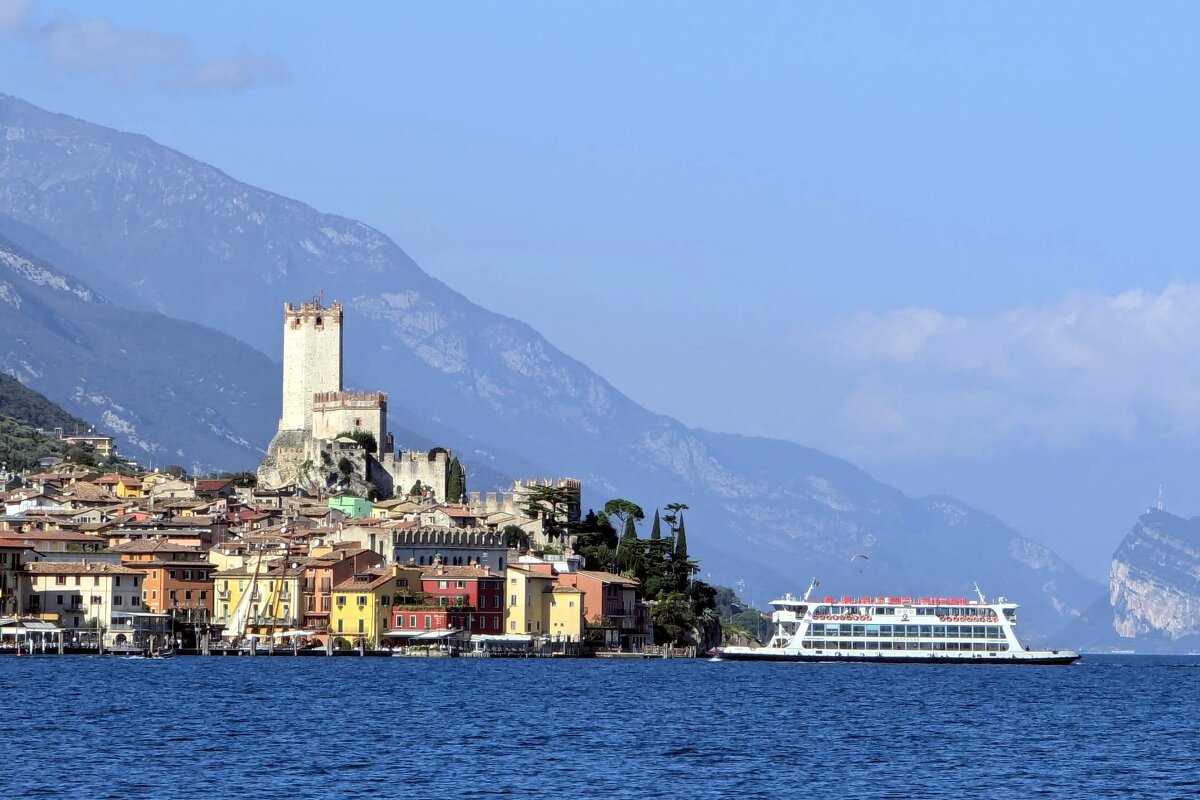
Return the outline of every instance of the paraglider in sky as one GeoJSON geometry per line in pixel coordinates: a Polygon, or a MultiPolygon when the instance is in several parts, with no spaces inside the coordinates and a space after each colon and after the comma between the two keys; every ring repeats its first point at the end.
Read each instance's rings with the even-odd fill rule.
{"type": "MultiPolygon", "coordinates": [[[[864,561],[869,560],[868,556],[864,554],[859,553],[852,556],[849,563],[853,564],[857,561],[864,561]]],[[[862,573],[861,567],[859,570],[860,574],[862,573]]]]}

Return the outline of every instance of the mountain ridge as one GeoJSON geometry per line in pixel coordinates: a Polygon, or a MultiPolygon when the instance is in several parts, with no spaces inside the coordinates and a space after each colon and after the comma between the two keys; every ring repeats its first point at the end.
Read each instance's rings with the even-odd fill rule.
{"type": "Polygon", "coordinates": [[[1085,609],[1102,588],[1078,575],[1050,551],[1031,559],[1035,545],[994,519],[960,503],[909,498],[843,461],[793,443],[689,429],[670,417],[643,408],[520,320],[490,312],[424,272],[390,238],[368,226],[245,184],[144,137],[105,129],[102,136],[74,118],[68,131],[58,131],[59,118],[21,101],[0,101],[0,211],[74,252],[88,252],[87,261],[149,306],[217,328],[268,354],[281,352],[280,306],[301,286],[323,286],[346,306],[346,374],[356,383],[386,391],[394,407],[411,409],[411,418],[394,417],[394,429],[431,421],[555,472],[584,479],[586,506],[621,495],[647,506],[682,500],[692,506],[691,549],[716,569],[715,580],[731,583],[743,577],[766,593],[798,589],[812,571],[869,591],[867,584],[940,581],[921,590],[959,593],[979,578],[1026,595],[1031,618],[1048,631],[1085,609]],[[873,555],[871,576],[844,568],[847,555],[864,549],[873,555]],[[968,552],[980,561],[969,569],[961,563],[968,552]]]}

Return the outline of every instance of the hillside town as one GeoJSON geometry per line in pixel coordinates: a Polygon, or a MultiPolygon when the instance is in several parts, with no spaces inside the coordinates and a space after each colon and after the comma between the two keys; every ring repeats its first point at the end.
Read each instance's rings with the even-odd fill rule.
{"type": "Polygon", "coordinates": [[[190,477],[180,468],[146,471],[120,459],[109,437],[92,433],[59,437],[95,456],[84,461],[115,466],[104,472],[57,458],[42,459],[36,471],[6,475],[0,531],[0,649],[15,652],[184,653],[208,654],[631,655],[697,653],[689,625],[660,625],[656,644],[651,599],[638,575],[649,555],[664,567],[651,588],[669,604],[698,596],[711,608],[687,555],[681,503],[669,507],[670,537],[661,537],[657,511],[650,541],[637,538],[635,526],[643,511],[626,500],[612,501],[601,515],[581,515],[581,482],[569,477],[516,480],[505,491],[467,491],[467,468],[447,449],[395,452],[387,423],[385,395],[343,391],[341,369],[342,307],[314,302],[284,307],[284,410],[278,431],[256,473],[190,477]],[[614,521],[625,531],[618,541],[614,521]]]}

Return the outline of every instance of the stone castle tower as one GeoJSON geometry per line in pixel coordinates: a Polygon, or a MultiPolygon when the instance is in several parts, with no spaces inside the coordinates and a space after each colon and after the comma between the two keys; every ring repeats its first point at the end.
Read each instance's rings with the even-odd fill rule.
{"type": "Polygon", "coordinates": [[[282,412],[277,431],[257,472],[259,488],[272,489],[295,485],[311,491],[340,491],[384,497],[408,491],[417,481],[438,501],[445,501],[452,454],[443,448],[395,454],[393,440],[387,429],[387,395],[382,392],[348,392],[343,389],[343,306],[335,302],[326,308],[319,297],[303,304],[284,304],[282,412]],[[377,445],[374,454],[341,437],[347,434],[371,433],[377,445]],[[344,461],[349,461],[348,472],[341,467],[344,461]]]}
{"type": "Polygon", "coordinates": [[[284,305],[282,410],[278,430],[258,471],[259,485],[264,488],[276,488],[294,484],[311,489],[329,489],[331,469],[345,457],[354,462],[352,482],[372,483],[379,491],[391,493],[391,480],[386,470],[372,470],[372,464],[392,462],[387,430],[387,396],[380,392],[347,392],[343,390],[343,305],[335,302],[326,308],[319,297],[298,306],[288,303],[284,305]],[[377,449],[373,457],[370,453],[348,451],[345,445],[336,441],[342,433],[368,432],[375,438],[377,449]]]}
{"type": "Polygon", "coordinates": [[[327,308],[322,307],[319,298],[310,303],[302,303],[298,308],[289,303],[284,306],[283,359],[283,408],[278,430],[312,430],[312,415],[314,394],[342,391],[343,359],[342,354],[343,306],[336,302],[327,308]]]}

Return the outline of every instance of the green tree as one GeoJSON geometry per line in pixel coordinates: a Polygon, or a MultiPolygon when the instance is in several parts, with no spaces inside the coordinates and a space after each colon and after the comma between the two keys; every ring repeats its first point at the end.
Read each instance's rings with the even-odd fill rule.
{"type": "Polygon", "coordinates": [[[343,457],[338,461],[337,468],[342,474],[348,476],[354,471],[354,465],[348,458],[343,457]]]}
{"type": "Polygon", "coordinates": [[[548,541],[561,540],[578,528],[578,523],[573,524],[570,519],[570,511],[577,498],[575,491],[568,487],[535,485],[526,487],[527,496],[522,509],[530,519],[542,519],[548,541]]]}
{"type": "Polygon", "coordinates": [[[408,492],[406,496],[414,497],[423,495],[424,491],[424,488],[421,481],[418,478],[408,492]]]}
{"type": "Polygon", "coordinates": [[[613,522],[615,528],[626,530],[630,520],[639,521],[644,520],[644,513],[640,506],[628,500],[617,498],[606,502],[602,511],[602,516],[613,522]]]}
{"type": "Polygon", "coordinates": [[[247,471],[241,471],[237,472],[232,472],[222,473],[219,477],[230,480],[233,486],[240,488],[254,488],[257,484],[257,477],[255,473],[247,471]]]}
{"type": "Polygon", "coordinates": [[[659,510],[656,508],[651,530],[650,537],[651,540],[657,540],[661,539],[661,526],[659,510]]]}
{"type": "Polygon", "coordinates": [[[338,438],[344,437],[348,437],[356,441],[362,449],[371,454],[376,454],[378,447],[378,443],[373,433],[361,429],[357,429],[352,431],[348,430],[338,434],[338,438]]]}
{"type": "Polygon", "coordinates": [[[447,502],[454,503],[458,503],[465,502],[466,498],[465,472],[457,457],[454,457],[449,466],[448,471],[446,497],[447,502]]]}
{"type": "Polygon", "coordinates": [[[625,518],[624,530],[617,549],[615,561],[617,569],[623,574],[630,574],[642,580],[643,563],[640,542],[637,536],[634,517],[630,515],[625,518]]]}
{"type": "Polygon", "coordinates": [[[530,545],[530,537],[527,531],[516,525],[510,524],[501,529],[501,533],[508,548],[517,550],[523,553],[528,552],[530,545]]]}

